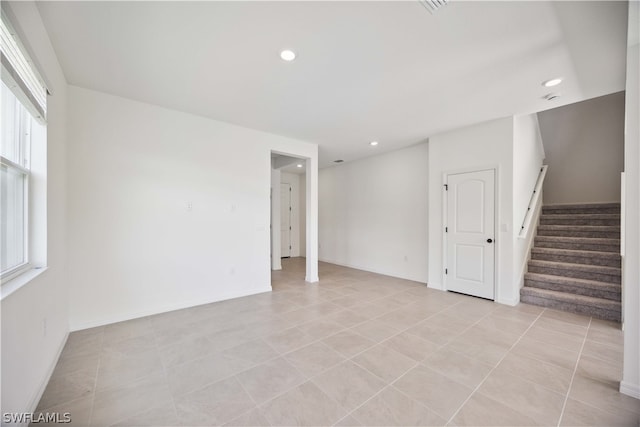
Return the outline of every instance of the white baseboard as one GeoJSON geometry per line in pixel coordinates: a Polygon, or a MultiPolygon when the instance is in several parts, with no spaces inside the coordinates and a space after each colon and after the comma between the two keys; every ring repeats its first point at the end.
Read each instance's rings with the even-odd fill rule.
{"type": "Polygon", "coordinates": [[[76,323],[72,323],[70,328],[72,332],[110,324],[139,318],[168,312],[221,301],[272,291],[270,284],[269,286],[249,289],[241,292],[229,293],[218,295],[208,299],[195,300],[185,301],[139,311],[123,313],[118,313],[97,319],[76,323]]]}
{"type": "Polygon", "coordinates": [[[427,287],[433,289],[443,291],[447,291],[444,288],[443,284],[437,283],[427,283],[427,287]]]}
{"type": "Polygon", "coordinates": [[[620,383],[620,387],[619,389],[621,393],[632,397],[638,399],[640,399],[640,385],[636,384],[632,384],[622,381],[620,383]]]}
{"type": "Polygon", "coordinates": [[[515,306],[519,304],[520,302],[520,298],[519,294],[515,297],[510,299],[504,298],[496,298],[495,301],[497,303],[510,306],[515,306]]]}
{"type": "Polygon", "coordinates": [[[36,391],[29,403],[28,408],[28,412],[35,413],[37,406],[40,401],[54,371],[59,359],[68,339],[69,333],[68,331],[64,337],[56,353],[55,357],[50,364],[46,374],[43,378],[39,387],[36,391]]]}
{"type": "Polygon", "coordinates": [[[396,273],[378,269],[357,265],[350,263],[344,263],[324,258],[319,258],[318,261],[332,264],[355,269],[369,272],[382,275],[413,281],[420,283],[427,284],[426,280],[400,275],[396,273]]]}

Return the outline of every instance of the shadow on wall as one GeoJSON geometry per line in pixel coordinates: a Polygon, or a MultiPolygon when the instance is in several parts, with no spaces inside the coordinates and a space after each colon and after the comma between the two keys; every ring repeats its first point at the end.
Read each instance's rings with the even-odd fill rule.
{"type": "Polygon", "coordinates": [[[558,204],[612,202],[620,202],[620,174],[623,170],[624,162],[624,132],[625,92],[619,92],[614,94],[604,96],[538,113],[540,128],[546,155],[546,162],[549,167],[543,190],[545,204],[558,204]]]}

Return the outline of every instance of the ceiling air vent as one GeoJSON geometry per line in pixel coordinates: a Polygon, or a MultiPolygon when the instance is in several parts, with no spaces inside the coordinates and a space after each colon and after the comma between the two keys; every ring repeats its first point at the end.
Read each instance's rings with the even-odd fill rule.
{"type": "Polygon", "coordinates": [[[420,3],[432,14],[434,13],[449,2],[449,0],[419,0],[420,3]]]}

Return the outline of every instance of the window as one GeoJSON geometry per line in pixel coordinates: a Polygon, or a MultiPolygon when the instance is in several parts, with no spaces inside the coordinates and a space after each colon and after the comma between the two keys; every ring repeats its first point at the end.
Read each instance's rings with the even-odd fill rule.
{"type": "Polygon", "coordinates": [[[2,236],[0,244],[0,264],[3,277],[8,274],[20,269],[28,264],[28,205],[29,163],[30,152],[31,116],[8,88],[2,82],[1,95],[2,100],[1,111],[2,136],[0,147],[0,232],[2,236]]]}
{"type": "Polygon", "coordinates": [[[0,30],[0,45],[2,69],[2,82],[0,88],[0,219],[0,278],[3,284],[7,281],[34,266],[32,256],[32,220],[34,216],[33,207],[42,207],[43,203],[34,202],[32,187],[33,177],[32,162],[34,149],[39,148],[41,152],[36,155],[41,159],[46,156],[46,132],[44,132],[46,108],[46,88],[17,37],[5,14],[3,12],[0,30]]]}

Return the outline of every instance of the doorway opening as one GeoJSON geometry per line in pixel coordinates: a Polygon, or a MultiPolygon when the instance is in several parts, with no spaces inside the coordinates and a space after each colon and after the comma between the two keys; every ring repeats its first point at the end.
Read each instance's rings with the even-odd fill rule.
{"type": "Polygon", "coordinates": [[[271,152],[271,266],[272,274],[277,271],[279,275],[285,274],[293,280],[304,282],[308,281],[306,252],[307,248],[307,159],[271,152]]]}

